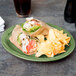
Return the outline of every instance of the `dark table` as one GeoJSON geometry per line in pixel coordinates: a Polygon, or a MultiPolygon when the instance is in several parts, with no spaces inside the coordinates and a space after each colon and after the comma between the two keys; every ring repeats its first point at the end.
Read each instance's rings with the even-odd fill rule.
{"type": "MultiPolygon", "coordinates": [[[[20,59],[8,53],[3,47],[1,43],[1,37],[3,32],[1,32],[0,35],[0,76],[76,76],[76,48],[75,48],[73,53],[72,53],[67,57],[61,60],[53,62],[41,63],[28,61],[20,59]]],[[[32,16],[46,22],[60,26],[68,30],[73,36],[76,41],[76,30],[74,24],[70,24],[65,22],[64,19],[64,15],[63,15],[66,2],[66,0],[32,0],[32,12],[31,16],[32,16]]],[[[5,26],[6,24],[5,30],[9,28],[11,26],[16,24],[21,23],[25,21],[25,18],[18,18],[15,13],[14,5],[13,4],[13,0],[0,0],[0,16],[2,16],[5,21],[5,26]]]]}

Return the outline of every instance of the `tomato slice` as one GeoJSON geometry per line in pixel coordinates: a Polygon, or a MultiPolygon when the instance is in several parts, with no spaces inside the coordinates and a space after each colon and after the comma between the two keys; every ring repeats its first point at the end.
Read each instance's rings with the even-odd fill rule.
{"type": "Polygon", "coordinates": [[[37,22],[35,22],[35,25],[39,26],[41,25],[37,22]]]}
{"type": "Polygon", "coordinates": [[[34,40],[29,40],[29,44],[26,46],[27,52],[27,53],[31,52],[29,51],[33,49],[37,47],[34,46],[36,45],[36,41],[34,40]]]}
{"type": "Polygon", "coordinates": [[[32,21],[34,21],[35,25],[40,26],[39,22],[38,21],[33,19],[32,21]]]}

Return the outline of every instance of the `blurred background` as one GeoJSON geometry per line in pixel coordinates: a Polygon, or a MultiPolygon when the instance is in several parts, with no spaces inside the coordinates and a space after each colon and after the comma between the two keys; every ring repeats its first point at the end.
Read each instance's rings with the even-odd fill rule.
{"type": "MultiPolygon", "coordinates": [[[[70,31],[75,30],[74,27],[75,29],[74,24],[69,24],[64,21],[64,11],[67,0],[31,0],[32,5],[31,3],[32,6],[31,9],[32,9],[31,13],[32,12],[30,16],[37,17],[37,18],[49,23],[58,25],[63,27],[67,29],[68,30],[72,30],[70,31]],[[66,26],[67,24],[68,26],[69,27],[66,26]],[[71,28],[73,29],[70,29],[71,28]]],[[[1,16],[6,20],[6,24],[7,24],[9,25],[10,24],[12,25],[13,22],[13,25],[18,23],[21,23],[25,21],[26,20],[22,18],[18,18],[16,15],[16,14],[14,6],[13,0],[6,0],[8,1],[4,0],[0,0],[0,16],[1,16]],[[10,23],[8,24],[8,21],[9,19],[9,22],[12,22],[10,23]],[[15,17],[16,20],[14,20],[15,17]]]]}
{"type": "MultiPolygon", "coordinates": [[[[64,11],[66,4],[67,0],[31,0],[32,5],[31,3],[32,7],[31,6],[32,12],[30,16],[37,17],[37,18],[49,23],[58,25],[63,27],[67,29],[68,30],[74,31],[75,29],[74,24],[70,24],[65,22],[64,19],[64,11]],[[68,26],[69,27],[66,26],[67,24],[68,26]],[[70,29],[71,28],[73,29],[70,29]]],[[[9,21],[10,22],[11,22],[11,26],[13,22],[13,25],[19,23],[21,23],[25,21],[26,20],[22,18],[18,18],[16,15],[15,9],[14,6],[13,0],[7,0],[9,1],[4,0],[0,0],[0,16],[2,16],[6,21],[6,25],[7,23],[9,26],[10,23],[8,24],[8,19],[9,21]],[[16,20],[14,20],[15,17],[16,20]]]]}

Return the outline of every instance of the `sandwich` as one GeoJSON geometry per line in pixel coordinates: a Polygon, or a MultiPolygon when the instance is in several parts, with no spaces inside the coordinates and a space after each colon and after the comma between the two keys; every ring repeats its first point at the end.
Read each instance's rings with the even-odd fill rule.
{"type": "Polygon", "coordinates": [[[36,53],[37,49],[36,50],[37,45],[37,41],[36,38],[32,38],[25,33],[22,29],[21,26],[18,25],[17,24],[12,32],[12,34],[9,39],[12,43],[24,53],[27,55],[31,55],[36,53]]]}
{"type": "Polygon", "coordinates": [[[38,38],[36,37],[41,34],[47,36],[45,35],[49,35],[48,34],[50,27],[45,23],[39,20],[35,19],[32,17],[29,18],[26,18],[26,22],[21,25],[16,25],[12,32],[12,34],[9,39],[12,43],[24,53],[27,55],[31,55],[36,53],[37,51],[37,44],[40,42],[38,38]]]}
{"type": "Polygon", "coordinates": [[[22,24],[22,27],[23,31],[24,31],[29,35],[34,37],[40,34],[44,35],[48,35],[50,27],[45,23],[39,20],[32,17],[28,18],[26,18],[26,22],[22,24]],[[45,31],[44,32],[44,30],[45,30],[45,31]]]}

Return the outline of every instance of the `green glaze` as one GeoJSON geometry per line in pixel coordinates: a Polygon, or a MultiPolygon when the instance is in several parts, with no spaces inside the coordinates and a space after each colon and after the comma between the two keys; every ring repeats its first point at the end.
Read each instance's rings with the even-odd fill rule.
{"type": "Polygon", "coordinates": [[[13,30],[15,26],[12,26],[5,31],[2,36],[2,41],[1,39],[3,47],[7,50],[5,51],[7,51],[13,55],[19,58],[31,61],[42,62],[56,61],[64,58],[73,52],[73,51],[75,47],[75,42],[73,37],[69,32],[58,26],[51,24],[47,24],[50,26],[55,28],[59,30],[64,30],[64,33],[67,33],[70,38],[71,36],[71,39],[68,47],[67,45],[65,49],[66,51],[67,52],[60,54],[59,54],[51,58],[49,58],[44,55],[38,58],[35,57],[35,55],[29,55],[31,56],[26,55],[20,50],[16,47],[9,41],[9,37],[11,36],[12,30],[13,30]]]}

